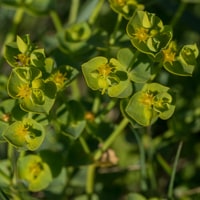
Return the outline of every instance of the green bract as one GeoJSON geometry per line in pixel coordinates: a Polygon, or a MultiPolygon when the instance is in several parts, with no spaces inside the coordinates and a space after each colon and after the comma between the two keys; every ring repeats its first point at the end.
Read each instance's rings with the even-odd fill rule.
{"type": "Polygon", "coordinates": [[[3,136],[6,140],[17,148],[25,150],[29,150],[33,151],[37,149],[41,145],[43,141],[45,136],[45,132],[43,126],[42,127],[39,123],[32,119],[26,118],[22,120],[24,121],[17,121],[11,124],[8,128],[4,130],[3,135],[3,136]]]}
{"type": "Polygon", "coordinates": [[[84,51],[88,49],[88,45],[87,41],[90,37],[92,32],[91,31],[89,24],[86,22],[79,22],[81,23],[74,24],[68,27],[63,31],[58,34],[58,39],[62,50],[67,53],[72,52],[80,52],[84,51]]]}
{"type": "Polygon", "coordinates": [[[67,105],[62,105],[57,111],[56,116],[57,116],[55,120],[59,123],[60,127],[60,128],[59,132],[63,133],[65,135],[70,136],[74,139],[76,139],[80,136],[84,129],[86,124],[86,120],[84,118],[84,111],[82,106],[79,102],[72,100],[68,102],[67,105]]]}
{"type": "Polygon", "coordinates": [[[54,82],[50,81],[46,81],[46,82],[41,79],[42,73],[41,75],[41,71],[34,67],[18,67],[13,69],[10,75],[8,82],[8,87],[7,85],[9,95],[13,98],[17,98],[20,99],[20,104],[22,109],[26,111],[37,112],[43,112],[48,113],[52,106],[54,102],[56,93],[56,86],[54,82]]]}
{"type": "Polygon", "coordinates": [[[28,155],[24,157],[23,157],[18,160],[17,167],[19,175],[19,178],[24,181],[27,186],[28,190],[35,192],[46,188],[52,181],[52,174],[49,167],[47,163],[42,160],[40,156],[34,155],[28,155]]]}
{"type": "Polygon", "coordinates": [[[123,15],[124,18],[129,19],[133,14],[135,10],[142,10],[144,9],[144,5],[140,4],[135,0],[109,0],[110,5],[113,10],[118,13],[122,15],[123,15]]]}
{"type": "Polygon", "coordinates": [[[101,90],[102,95],[103,94],[107,91],[108,95],[112,97],[124,98],[129,96],[132,92],[132,86],[130,83],[130,79],[126,70],[126,67],[122,65],[119,61],[113,58],[111,58],[108,62],[108,59],[104,57],[99,56],[92,59],[82,65],[82,68],[83,74],[88,85],[91,89],[96,90],[101,90]]]}
{"type": "Polygon", "coordinates": [[[144,83],[151,79],[151,77],[155,75],[157,67],[154,65],[151,59],[145,56],[143,55],[145,54],[140,54],[137,56],[131,49],[125,48],[121,48],[123,49],[120,49],[117,55],[117,57],[121,64],[128,67],[129,74],[130,80],[136,83],[144,83]]]}
{"type": "Polygon", "coordinates": [[[126,111],[128,115],[138,123],[143,126],[148,126],[155,122],[156,121],[158,117],[165,120],[172,116],[173,113],[175,108],[174,101],[171,94],[169,92],[169,88],[164,86],[157,83],[150,83],[144,85],[141,91],[136,92],[131,98],[126,108],[126,111]]]}
{"type": "Polygon", "coordinates": [[[138,49],[140,51],[144,53],[149,54],[155,57],[158,52],[162,49],[166,47],[171,39],[172,39],[172,31],[170,27],[168,26],[164,26],[162,22],[159,17],[158,18],[155,14],[144,11],[136,11],[128,23],[127,28],[127,33],[134,47],[138,49]]]}
{"type": "Polygon", "coordinates": [[[30,40],[29,35],[26,35],[22,38],[18,36],[17,37],[16,42],[12,42],[7,44],[5,47],[5,55],[4,55],[8,63],[13,67],[27,67],[32,66],[39,67],[41,66],[37,64],[43,62],[44,63],[45,54],[44,53],[44,49],[38,49],[32,44],[30,40]]]}
{"type": "Polygon", "coordinates": [[[162,49],[163,57],[163,65],[165,69],[171,73],[181,76],[191,76],[194,70],[196,63],[196,59],[198,56],[199,52],[196,44],[188,45],[184,45],[179,52],[177,50],[175,46],[174,42],[171,42],[167,48],[163,50],[162,49]]]}
{"type": "Polygon", "coordinates": [[[57,87],[57,91],[63,90],[65,88],[72,82],[77,75],[78,74],[78,70],[68,65],[63,66],[59,67],[59,69],[53,70],[49,78],[49,80],[53,81],[56,85],[57,87]]]}

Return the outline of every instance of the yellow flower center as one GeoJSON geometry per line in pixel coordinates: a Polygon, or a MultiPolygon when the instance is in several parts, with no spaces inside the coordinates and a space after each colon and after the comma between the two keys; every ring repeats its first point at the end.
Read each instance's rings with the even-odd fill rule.
{"type": "Polygon", "coordinates": [[[115,0],[115,2],[118,6],[122,7],[126,4],[126,0],[115,0]]]}
{"type": "Polygon", "coordinates": [[[149,36],[148,31],[149,30],[142,27],[140,28],[138,28],[135,33],[134,36],[140,41],[138,42],[143,42],[147,40],[149,36]]]}
{"type": "Polygon", "coordinates": [[[154,102],[154,95],[153,94],[149,92],[145,92],[142,96],[142,98],[140,100],[141,103],[148,106],[152,106],[154,102]]]}
{"type": "Polygon", "coordinates": [[[29,133],[29,129],[28,131],[29,127],[28,127],[23,124],[19,124],[15,131],[16,135],[22,139],[23,140],[25,140],[26,137],[29,133]]]}
{"type": "Polygon", "coordinates": [[[63,74],[59,71],[57,72],[53,75],[53,80],[56,84],[58,87],[63,87],[64,83],[65,82],[67,78],[66,77],[65,78],[66,74],[63,74]]]}
{"type": "Polygon", "coordinates": [[[168,49],[162,50],[164,57],[163,59],[165,64],[166,62],[170,63],[172,66],[172,64],[175,60],[175,55],[176,53],[171,50],[173,49],[170,48],[166,48],[168,49]]]}
{"type": "Polygon", "coordinates": [[[4,122],[8,122],[12,119],[11,118],[10,114],[3,114],[2,119],[4,122]]]}
{"type": "Polygon", "coordinates": [[[16,96],[20,98],[25,98],[30,97],[30,96],[32,92],[32,91],[28,84],[24,85],[20,86],[22,87],[18,87],[18,94],[16,96]]]}
{"type": "Polygon", "coordinates": [[[98,68],[99,75],[105,78],[111,73],[112,69],[111,65],[110,67],[109,64],[106,64],[101,66],[98,68]]]}
{"type": "Polygon", "coordinates": [[[24,67],[29,65],[30,63],[30,57],[24,54],[19,54],[15,57],[16,61],[16,64],[20,67],[24,67]]]}
{"type": "Polygon", "coordinates": [[[32,176],[33,179],[36,179],[39,175],[43,168],[42,164],[39,162],[35,162],[29,167],[29,171],[32,176]]]}

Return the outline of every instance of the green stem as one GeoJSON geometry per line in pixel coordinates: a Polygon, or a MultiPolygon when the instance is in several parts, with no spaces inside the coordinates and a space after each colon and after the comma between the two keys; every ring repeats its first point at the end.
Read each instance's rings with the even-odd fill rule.
{"type": "Polygon", "coordinates": [[[128,69],[130,72],[133,68],[133,66],[140,53],[140,51],[136,50],[134,53],[134,55],[130,63],[129,64],[128,69]]]}
{"type": "Polygon", "coordinates": [[[110,43],[112,45],[115,43],[117,32],[119,29],[119,27],[122,21],[122,17],[123,18],[121,14],[118,14],[117,21],[113,32],[110,38],[109,44],[110,43]]]}
{"type": "Polygon", "coordinates": [[[62,24],[58,15],[57,12],[56,13],[53,9],[50,13],[50,15],[56,30],[58,32],[62,31],[62,24]]]}
{"type": "Polygon", "coordinates": [[[87,144],[85,140],[81,135],[79,138],[79,140],[80,142],[85,152],[85,153],[89,154],[90,152],[89,146],[87,144]]]}
{"type": "Polygon", "coordinates": [[[94,164],[90,165],[88,167],[87,177],[86,182],[87,180],[86,185],[86,191],[88,198],[88,200],[91,200],[92,199],[92,195],[94,190],[94,183],[95,173],[96,165],[94,164]]]}
{"type": "Polygon", "coordinates": [[[69,15],[68,24],[71,24],[75,22],[76,21],[79,8],[80,4],[80,0],[71,0],[71,5],[69,15]]]}
{"type": "Polygon", "coordinates": [[[148,187],[147,188],[147,184],[146,179],[147,181],[146,165],[145,153],[144,148],[142,144],[141,140],[138,133],[135,129],[132,129],[133,132],[135,136],[136,140],[138,144],[140,156],[140,160],[141,172],[141,189],[144,191],[146,191],[148,187]]]}
{"type": "Polygon", "coordinates": [[[92,108],[92,112],[95,114],[99,111],[100,103],[101,103],[99,94],[97,94],[94,99],[92,108]]]}
{"type": "Polygon", "coordinates": [[[24,13],[24,9],[22,8],[18,8],[20,9],[17,9],[13,18],[13,21],[12,26],[9,32],[6,36],[5,41],[4,39],[4,43],[1,53],[1,55],[4,55],[5,47],[6,44],[13,41],[16,34],[17,28],[21,21],[24,13]]]}
{"type": "Polygon", "coordinates": [[[176,171],[178,163],[178,162],[180,155],[183,144],[183,141],[180,141],[176,154],[174,164],[172,170],[172,172],[170,181],[168,191],[168,198],[171,199],[172,199],[173,195],[173,190],[175,178],[176,171]]]}
{"type": "Polygon", "coordinates": [[[174,27],[175,27],[178,22],[183,14],[184,11],[187,5],[188,4],[182,1],[180,4],[180,7],[179,5],[178,9],[175,14],[170,23],[171,26],[174,27]]]}
{"type": "Polygon", "coordinates": [[[10,160],[11,168],[11,174],[13,177],[14,169],[14,162],[15,164],[14,159],[14,150],[13,146],[9,143],[8,144],[8,157],[7,155],[9,162],[10,160]]]}
{"type": "Polygon", "coordinates": [[[81,96],[79,87],[78,82],[78,78],[77,78],[71,82],[70,87],[71,85],[72,97],[74,99],[78,99],[76,100],[80,99],[81,96]]]}
{"type": "Polygon", "coordinates": [[[96,5],[94,10],[88,21],[90,25],[91,24],[94,24],[99,14],[99,12],[100,12],[102,7],[104,3],[104,0],[99,0],[98,4],[96,5]]]}
{"type": "Polygon", "coordinates": [[[104,151],[113,143],[116,138],[123,130],[127,125],[129,122],[130,121],[126,118],[124,118],[121,122],[111,134],[108,138],[103,144],[99,150],[98,149],[94,156],[94,160],[98,160],[101,156],[104,151]]]}
{"type": "Polygon", "coordinates": [[[172,171],[171,170],[170,166],[169,165],[164,159],[161,154],[157,154],[156,158],[157,158],[158,161],[167,174],[170,175],[172,171]]]}

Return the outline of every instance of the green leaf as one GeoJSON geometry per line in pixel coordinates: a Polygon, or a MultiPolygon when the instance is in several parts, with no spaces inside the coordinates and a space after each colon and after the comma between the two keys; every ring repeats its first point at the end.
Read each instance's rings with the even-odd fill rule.
{"type": "Polygon", "coordinates": [[[17,45],[18,48],[21,53],[26,53],[27,49],[28,49],[28,45],[25,43],[21,37],[17,36],[17,37],[16,41],[17,45]]]}
{"type": "Polygon", "coordinates": [[[4,130],[8,127],[8,124],[5,122],[0,121],[0,142],[4,142],[5,140],[5,139],[2,134],[4,130]]]}
{"type": "Polygon", "coordinates": [[[133,90],[132,85],[130,81],[131,80],[126,79],[128,80],[122,81],[121,80],[118,84],[111,86],[113,87],[108,88],[108,94],[110,97],[125,98],[131,95],[133,90]]]}
{"type": "Polygon", "coordinates": [[[49,167],[47,163],[43,161],[41,157],[36,155],[27,155],[27,156],[19,158],[17,165],[18,172],[19,176],[20,179],[24,181],[27,185],[28,190],[35,192],[40,191],[46,188],[52,181],[52,175],[49,167]]]}
{"type": "Polygon", "coordinates": [[[64,122],[61,127],[63,134],[70,136],[74,139],[76,139],[80,136],[84,129],[86,124],[86,122],[84,118],[84,110],[82,106],[79,102],[72,100],[70,101],[69,101],[67,106],[68,114],[68,119],[67,117],[66,121],[67,122],[63,121],[64,122]]]}
{"type": "Polygon", "coordinates": [[[45,65],[45,61],[46,57],[45,56],[44,49],[36,49],[32,51],[30,55],[30,64],[41,69],[42,71],[45,65]]]}
{"type": "Polygon", "coordinates": [[[45,135],[45,131],[43,127],[33,119],[26,118],[22,120],[24,121],[17,121],[11,124],[8,128],[4,130],[3,135],[6,140],[17,148],[22,149],[29,150],[33,151],[40,147],[44,139],[45,135]]]}
{"type": "Polygon", "coordinates": [[[10,43],[5,45],[5,47],[4,56],[6,60],[11,67],[16,67],[18,65],[16,57],[19,53],[20,55],[20,52],[17,46],[16,42],[12,42],[10,43]]]}
{"type": "Polygon", "coordinates": [[[63,163],[62,154],[60,151],[56,152],[51,150],[41,150],[39,154],[43,161],[48,164],[49,168],[51,169],[52,177],[57,177],[59,174],[61,172],[63,163]]]}
{"type": "Polygon", "coordinates": [[[153,63],[151,59],[145,56],[143,55],[145,54],[139,54],[138,56],[138,52],[134,52],[131,50],[127,48],[123,48],[119,50],[117,57],[120,63],[127,67],[130,71],[129,76],[132,81],[138,83],[144,83],[151,79],[152,76],[155,75],[158,67],[155,65],[153,65],[153,63]]]}
{"type": "Polygon", "coordinates": [[[10,176],[11,176],[10,172],[9,168],[10,170],[10,161],[8,159],[4,160],[1,159],[0,164],[0,188],[9,187],[10,185],[10,176]]]}
{"type": "Polygon", "coordinates": [[[78,121],[73,121],[75,122],[71,121],[68,125],[68,126],[62,128],[63,134],[67,135],[68,136],[72,136],[73,140],[74,139],[80,138],[79,137],[83,131],[85,127],[86,123],[86,121],[85,120],[82,120],[78,121]]]}

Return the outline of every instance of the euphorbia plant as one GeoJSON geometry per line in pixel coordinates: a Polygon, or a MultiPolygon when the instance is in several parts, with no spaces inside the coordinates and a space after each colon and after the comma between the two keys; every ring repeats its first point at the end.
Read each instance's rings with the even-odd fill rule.
{"type": "MultiPolygon", "coordinates": [[[[3,97],[0,106],[0,141],[8,146],[8,158],[0,166],[0,184],[3,188],[3,193],[10,193],[9,198],[17,200],[37,197],[46,198],[80,198],[91,200],[103,196],[101,193],[106,185],[102,186],[98,178],[105,173],[116,173],[120,176],[129,172],[132,168],[122,169],[123,165],[117,168],[120,161],[115,152],[127,154],[126,149],[130,145],[135,147],[129,151],[135,151],[139,145],[139,154],[134,157],[128,157],[129,161],[135,159],[139,164],[134,171],[140,178],[141,185],[136,191],[127,186],[127,198],[134,199],[147,199],[138,193],[145,194],[149,197],[155,192],[156,177],[154,170],[154,156],[170,177],[168,194],[162,195],[171,198],[177,164],[182,146],[181,142],[177,151],[173,168],[169,166],[159,152],[159,148],[162,149],[162,137],[153,140],[151,130],[158,122],[170,119],[176,110],[176,92],[165,78],[175,76],[192,76],[196,65],[199,52],[196,44],[187,44],[180,46],[173,35],[173,27],[165,24],[163,18],[155,13],[148,12],[143,4],[135,0],[109,0],[106,4],[103,0],[95,1],[88,1],[78,14],[79,0],[72,0],[68,23],[63,26],[55,10],[54,0],[46,0],[42,3],[38,1],[1,1],[7,5],[12,5],[14,9],[19,9],[20,13],[15,14],[18,18],[25,11],[37,15],[46,15],[52,18],[56,31],[50,42],[48,37],[40,41],[47,43],[52,48],[43,49],[33,43],[29,34],[22,36],[15,33],[16,41],[6,42],[4,49],[4,57],[10,67],[8,78],[2,79],[6,85],[7,95],[0,93],[3,97]],[[117,14],[116,23],[113,31],[104,24],[98,23],[98,18],[104,15],[107,9],[114,19],[117,14]],[[114,151],[111,147],[118,137],[130,134],[134,133],[136,141],[121,148],[122,142],[120,137],[120,144],[114,151]],[[94,182],[96,173],[100,187],[94,182]],[[108,8],[103,10],[102,6],[108,8]],[[84,181],[83,185],[78,185],[84,181]]],[[[169,132],[165,135],[166,139],[173,133],[169,132]]]]}

